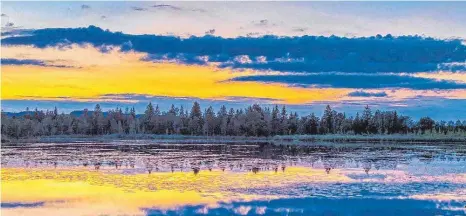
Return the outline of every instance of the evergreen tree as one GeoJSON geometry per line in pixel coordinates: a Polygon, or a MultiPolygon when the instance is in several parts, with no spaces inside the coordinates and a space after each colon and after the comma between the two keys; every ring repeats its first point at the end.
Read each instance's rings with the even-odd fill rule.
{"type": "Polygon", "coordinates": [[[364,133],[369,133],[370,129],[369,123],[371,123],[372,115],[371,109],[366,105],[363,112],[362,117],[362,124],[361,126],[364,133]]]}
{"type": "Polygon", "coordinates": [[[216,127],[217,125],[216,121],[216,117],[212,107],[210,105],[209,107],[205,112],[205,118],[204,131],[206,135],[213,135],[216,127]]]}
{"type": "Polygon", "coordinates": [[[195,102],[194,103],[191,110],[189,122],[189,131],[194,135],[201,135],[202,133],[204,121],[199,103],[195,102]]]}
{"type": "Polygon", "coordinates": [[[219,131],[216,133],[223,135],[227,135],[227,127],[229,119],[228,118],[227,108],[223,105],[222,105],[217,115],[217,117],[219,121],[219,131]]]}
{"type": "MultiPolygon", "coordinates": [[[[104,117],[101,109],[99,104],[97,104],[94,109],[93,113],[92,114],[92,134],[103,134],[104,121],[104,117]]],[[[53,115],[55,115],[54,113],[53,115]]]]}
{"type": "Polygon", "coordinates": [[[146,108],[143,119],[143,124],[142,128],[145,133],[151,133],[154,129],[154,125],[153,123],[155,119],[154,115],[155,111],[153,106],[151,102],[150,102],[146,108]]]}
{"type": "Polygon", "coordinates": [[[429,130],[432,134],[432,131],[434,127],[435,121],[428,117],[424,117],[422,118],[421,118],[419,122],[420,126],[421,132],[424,134],[426,130],[429,130]]]}
{"type": "Polygon", "coordinates": [[[309,119],[309,133],[313,135],[318,134],[319,132],[319,118],[313,113],[312,113],[309,119]]]}
{"type": "Polygon", "coordinates": [[[333,126],[333,121],[334,123],[333,116],[333,112],[330,106],[328,105],[327,105],[321,120],[322,128],[324,129],[324,133],[334,133],[333,126]]]}
{"type": "Polygon", "coordinates": [[[280,134],[281,132],[281,122],[279,110],[278,105],[275,105],[273,109],[272,110],[271,126],[272,134],[275,135],[280,134]]]}
{"type": "Polygon", "coordinates": [[[374,116],[367,105],[360,116],[358,112],[355,117],[347,117],[344,113],[340,113],[327,106],[320,120],[314,113],[299,119],[297,112],[288,112],[284,106],[280,110],[277,105],[270,108],[255,104],[245,109],[230,109],[227,113],[227,108],[222,105],[216,114],[214,107],[208,107],[203,114],[199,104],[195,101],[190,113],[182,107],[179,109],[173,105],[166,111],[160,112],[158,105],[154,107],[152,103],[148,104],[143,115],[137,116],[134,106],[130,109],[126,108],[124,114],[121,107],[117,107],[104,113],[98,103],[92,113],[84,108],[82,115],[66,114],[58,114],[56,107],[51,111],[42,112],[36,109],[32,112],[19,116],[9,116],[2,112],[1,131],[3,138],[16,138],[70,134],[98,135],[103,134],[136,134],[140,133],[159,134],[208,135],[255,136],[265,136],[281,134],[329,134],[334,133],[345,134],[349,133],[360,134],[368,133],[373,134],[391,134],[395,133],[404,134],[411,133],[415,134],[427,132],[441,134],[466,134],[466,121],[461,122],[460,120],[446,122],[442,121],[436,122],[427,116],[415,121],[407,116],[400,115],[395,111],[375,111],[374,116]]]}

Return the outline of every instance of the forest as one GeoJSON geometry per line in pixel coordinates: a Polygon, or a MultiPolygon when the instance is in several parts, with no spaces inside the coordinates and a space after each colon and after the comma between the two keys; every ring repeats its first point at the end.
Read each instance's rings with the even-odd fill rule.
{"type": "Polygon", "coordinates": [[[436,134],[466,134],[466,121],[435,121],[429,117],[423,117],[417,120],[399,114],[395,111],[384,111],[378,110],[372,111],[368,105],[359,113],[354,116],[349,116],[333,109],[328,105],[320,117],[312,113],[306,116],[300,116],[295,112],[289,112],[286,107],[277,105],[269,107],[255,104],[243,109],[227,109],[224,105],[216,112],[212,107],[208,107],[203,112],[199,103],[195,102],[190,109],[172,106],[168,111],[161,111],[157,105],[148,104],[144,114],[136,114],[134,107],[123,110],[119,108],[103,112],[98,103],[92,111],[85,109],[77,115],[60,113],[56,108],[51,111],[31,110],[27,108],[23,115],[8,115],[2,111],[1,126],[2,140],[6,138],[15,139],[33,137],[59,135],[76,135],[137,134],[169,134],[213,136],[263,136],[288,135],[349,134],[378,134],[382,135],[389,134],[423,134],[427,133],[436,134]]]}

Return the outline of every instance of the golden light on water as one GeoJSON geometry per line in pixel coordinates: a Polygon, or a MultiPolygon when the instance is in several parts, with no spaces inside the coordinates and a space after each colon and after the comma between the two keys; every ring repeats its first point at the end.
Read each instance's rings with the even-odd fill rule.
{"type": "MultiPolygon", "coordinates": [[[[155,208],[163,210],[175,209],[185,206],[197,206],[216,207],[220,203],[228,203],[241,201],[268,200],[283,198],[289,198],[288,193],[279,192],[298,184],[339,184],[363,182],[406,183],[408,182],[445,181],[462,184],[466,182],[466,176],[461,174],[432,177],[413,177],[402,171],[377,171],[376,173],[385,175],[386,179],[374,179],[370,178],[361,180],[350,178],[350,174],[367,175],[361,170],[346,170],[334,169],[327,174],[324,169],[317,169],[306,167],[288,167],[285,172],[279,171],[261,171],[257,173],[214,170],[210,171],[204,170],[196,175],[191,172],[154,172],[150,174],[125,174],[120,170],[105,169],[100,171],[81,168],[2,168],[2,203],[39,203],[44,202],[42,206],[32,208],[26,207],[2,208],[2,213],[10,215],[36,215],[40,214],[53,215],[73,214],[78,215],[118,215],[122,214],[143,215],[145,209],[155,208]],[[278,191],[280,195],[266,195],[253,190],[278,191]]],[[[451,198],[451,196],[439,194],[429,194],[411,198],[434,199],[441,197],[451,198]]],[[[456,193],[457,198],[466,198],[462,193],[456,193]]],[[[310,194],[299,194],[304,197],[312,196],[311,192],[306,192],[310,194]]]]}
{"type": "Polygon", "coordinates": [[[143,208],[173,209],[179,207],[189,205],[201,205],[214,206],[221,202],[243,201],[275,199],[279,196],[251,194],[233,191],[240,189],[249,189],[282,187],[301,182],[345,182],[351,180],[347,177],[337,173],[330,175],[326,174],[324,170],[299,167],[292,167],[283,172],[266,171],[257,173],[233,172],[214,170],[210,172],[202,171],[197,175],[185,172],[141,174],[124,174],[113,172],[92,171],[81,169],[30,169],[8,168],[2,169],[2,202],[11,203],[29,203],[46,202],[43,206],[36,208],[24,208],[2,209],[2,213],[20,213],[26,215],[33,215],[41,213],[47,213],[47,215],[59,215],[65,212],[69,212],[81,215],[86,214],[90,215],[99,214],[143,214],[143,208]]]}

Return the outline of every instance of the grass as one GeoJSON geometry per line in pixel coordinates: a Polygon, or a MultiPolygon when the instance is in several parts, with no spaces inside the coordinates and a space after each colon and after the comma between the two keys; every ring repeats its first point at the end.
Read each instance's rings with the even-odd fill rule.
{"type": "Polygon", "coordinates": [[[187,143],[216,143],[220,144],[237,143],[256,143],[260,142],[283,143],[297,143],[301,144],[322,142],[343,143],[363,142],[372,143],[394,142],[415,143],[424,143],[428,142],[433,143],[466,143],[466,134],[450,134],[446,135],[440,134],[402,134],[380,135],[358,135],[340,134],[318,135],[281,135],[266,137],[229,136],[202,136],[180,135],[167,135],[145,134],[112,134],[108,135],[91,136],[87,135],[60,135],[48,136],[14,139],[2,137],[2,144],[9,143],[13,144],[24,143],[36,143],[43,142],[47,143],[94,142],[119,142],[140,140],[149,141],[152,143],[176,143],[180,144],[187,143]]]}

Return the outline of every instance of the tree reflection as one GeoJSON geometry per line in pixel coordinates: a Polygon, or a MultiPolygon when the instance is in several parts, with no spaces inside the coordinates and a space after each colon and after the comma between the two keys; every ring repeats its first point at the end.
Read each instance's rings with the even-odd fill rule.
{"type": "Polygon", "coordinates": [[[200,168],[198,167],[194,167],[192,168],[194,175],[196,175],[200,172],[200,168]]]}
{"type": "Polygon", "coordinates": [[[333,169],[346,168],[361,168],[367,174],[374,170],[387,169],[396,170],[399,163],[408,164],[414,161],[428,164],[436,160],[452,163],[459,163],[466,160],[465,154],[460,150],[446,146],[424,148],[398,145],[392,146],[374,145],[376,146],[330,145],[275,145],[268,143],[262,143],[253,145],[157,145],[148,145],[119,147],[106,144],[96,145],[66,145],[51,147],[40,147],[29,149],[25,147],[19,148],[2,148],[2,166],[20,166],[26,168],[33,168],[43,163],[54,168],[72,166],[92,167],[96,170],[100,170],[104,167],[112,167],[118,170],[135,169],[140,164],[148,173],[157,172],[174,172],[178,170],[184,172],[193,170],[196,174],[202,169],[212,171],[216,169],[223,171],[228,170],[249,171],[255,173],[268,170],[276,173],[280,170],[284,173],[288,167],[306,167],[323,168],[327,174],[333,169]],[[65,152],[58,154],[59,150],[65,152]]]}

